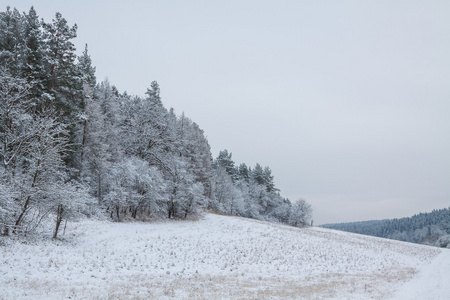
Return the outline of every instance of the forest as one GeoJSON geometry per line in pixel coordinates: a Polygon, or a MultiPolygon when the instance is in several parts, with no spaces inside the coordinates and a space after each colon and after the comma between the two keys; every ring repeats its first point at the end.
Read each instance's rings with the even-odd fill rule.
{"type": "Polygon", "coordinates": [[[410,217],[395,219],[356,222],[333,224],[322,225],[322,227],[346,231],[379,237],[392,239],[409,242],[431,245],[446,248],[450,248],[450,207],[448,208],[440,209],[427,213],[420,213],[410,217]]]}
{"type": "Polygon", "coordinates": [[[97,82],[94,66],[86,46],[81,54],[77,55],[73,42],[77,35],[77,25],[70,25],[59,12],[49,24],[40,18],[32,6],[28,13],[8,7],[0,15],[0,228],[4,235],[31,233],[46,227],[56,239],[67,221],[82,217],[101,216],[115,221],[150,220],[157,218],[180,219],[195,217],[203,210],[207,209],[222,213],[288,224],[295,226],[306,226],[311,222],[312,214],[311,206],[303,199],[293,202],[281,196],[270,168],[257,164],[251,168],[243,163],[236,166],[229,151],[224,150],[213,160],[208,141],[202,129],[184,114],[176,115],[174,109],[165,109],[160,94],[160,87],[156,81],[151,82],[144,96],[129,95],[107,81],[97,82]]]}

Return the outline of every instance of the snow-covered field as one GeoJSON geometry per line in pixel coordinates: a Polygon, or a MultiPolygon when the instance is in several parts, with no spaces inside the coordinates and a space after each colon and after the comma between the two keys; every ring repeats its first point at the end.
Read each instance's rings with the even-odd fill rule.
{"type": "Polygon", "coordinates": [[[209,299],[389,299],[450,299],[450,251],[429,247],[319,228],[303,229],[235,217],[206,214],[197,221],[172,221],[152,223],[113,223],[102,221],[87,221],[69,224],[65,234],[60,241],[48,239],[44,241],[28,242],[0,237],[0,299],[209,299]]]}

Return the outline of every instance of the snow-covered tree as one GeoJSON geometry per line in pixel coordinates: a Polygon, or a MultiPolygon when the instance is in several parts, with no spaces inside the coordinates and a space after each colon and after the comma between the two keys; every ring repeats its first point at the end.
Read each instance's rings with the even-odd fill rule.
{"type": "Polygon", "coordinates": [[[224,168],[219,167],[214,170],[213,175],[214,182],[213,185],[213,193],[214,197],[210,203],[209,207],[217,211],[223,212],[234,215],[241,215],[245,214],[244,203],[243,195],[241,191],[238,187],[234,185],[231,178],[224,168]]]}
{"type": "Polygon", "coordinates": [[[192,214],[196,215],[200,207],[206,206],[203,187],[201,183],[195,181],[194,175],[190,172],[184,159],[181,158],[175,159],[171,162],[172,178],[168,182],[168,190],[169,196],[168,200],[167,213],[168,218],[185,218],[189,215],[192,214]]]}
{"type": "Polygon", "coordinates": [[[297,201],[293,203],[295,204],[292,204],[292,209],[290,214],[289,223],[289,224],[294,226],[301,227],[308,226],[310,223],[312,219],[312,210],[311,205],[307,203],[304,199],[300,199],[297,201]]]}
{"type": "Polygon", "coordinates": [[[198,214],[201,208],[208,207],[225,213],[279,222],[288,222],[292,209],[290,201],[281,197],[275,186],[271,168],[258,165],[252,169],[243,164],[236,168],[231,153],[224,149],[213,163],[208,141],[202,129],[183,113],[179,116],[163,107],[159,83],[152,81],[144,98],[121,93],[106,80],[97,84],[93,65],[86,46],[82,55],[77,58],[73,41],[76,36],[77,25],[70,26],[59,12],[49,24],[40,19],[32,6],[28,13],[21,14],[15,9],[7,8],[0,16],[0,222],[29,230],[37,226],[46,218],[55,216],[54,238],[58,236],[62,223],[95,205],[110,212],[111,217],[116,220],[157,218],[184,218],[198,214]]]}
{"type": "Polygon", "coordinates": [[[99,204],[102,203],[103,192],[107,184],[105,178],[111,166],[114,155],[117,151],[118,145],[118,141],[117,137],[118,133],[117,122],[114,116],[116,111],[110,112],[111,105],[105,105],[104,102],[114,101],[109,96],[109,85],[106,83],[98,88],[96,94],[85,98],[85,111],[82,137],[80,159],[82,166],[82,178],[91,186],[92,194],[96,196],[99,204]]]}
{"type": "Polygon", "coordinates": [[[249,182],[250,179],[251,169],[249,169],[245,163],[241,163],[238,168],[237,171],[239,178],[239,180],[249,182]]]}
{"type": "Polygon", "coordinates": [[[115,163],[111,168],[108,177],[108,181],[109,185],[108,192],[105,196],[105,202],[113,218],[119,221],[129,214],[133,218],[142,218],[156,216],[161,216],[166,210],[167,203],[166,186],[160,172],[154,167],[149,166],[147,162],[141,159],[135,157],[133,158],[127,158],[123,161],[115,163]]]}
{"type": "Polygon", "coordinates": [[[14,77],[7,72],[4,67],[0,67],[0,140],[1,144],[0,149],[0,156],[3,168],[14,167],[19,159],[25,154],[25,146],[29,141],[33,135],[29,128],[33,120],[31,115],[27,113],[27,108],[25,104],[25,99],[29,93],[29,87],[24,79],[14,77]]]}
{"type": "Polygon", "coordinates": [[[82,54],[82,55],[78,57],[78,64],[77,64],[81,77],[83,84],[87,84],[89,87],[94,88],[96,85],[96,77],[95,75],[96,69],[92,64],[92,60],[89,54],[88,53],[88,46],[86,43],[85,48],[85,49],[82,54]]]}
{"type": "Polygon", "coordinates": [[[62,124],[56,121],[56,117],[52,117],[50,112],[46,116],[37,118],[31,122],[30,127],[27,129],[31,136],[25,148],[26,154],[26,159],[19,168],[16,168],[11,183],[15,185],[20,192],[20,198],[16,199],[19,207],[15,224],[17,226],[27,223],[26,217],[34,213],[33,217],[28,219],[30,223],[35,223],[39,219],[35,216],[46,215],[49,204],[48,198],[52,190],[47,187],[55,182],[61,180],[63,166],[63,159],[62,154],[67,151],[68,143],[68,133],[66,127],[62,124]]]}
{"type": "Polygon", "coordinates": [[[450,208],[445,208],[426,213],[420,213],[410,217],[395,219],[377,220],[323,225],[323,227],[331,228],[363,234],[371,235],[379,237],[395,239],[410,242],[439,246],[439,239],[444,236],[450,233],[450,208]]]}
{"type": "Polygon", "coordinates": [[[46,49],[43,37],[43,32],[41,23],[37,14],[32,6],[28,14],[24,14],[24,58],[25,62],[22,66],[22,70],[23,76],[31,86],[30,93],[30,103],[34,110],[40,110],[42,109],[40,101],[47,99],[42,96],[46,89],[46,84],[45,80],[46,76],[45,63],[46,49]]]}
{"type": "Polygon", "coordinates": [[[79,109],[82,94],[82,82],[80,73],[76,63],[75,47],[71,40],[76,37],[77,25],[69,26],[65,18],[62,17],[61,13],[56,13],[52,23],[43,23],[45,45],[47,46],[45,59],[46,69],[46,88],[48,93],[52,95],[55,102],[56,107],[68,114],[75,110],[79,109]]]}
{"type": "Polygon", "coordinates": [[[229,153],[226,149],[224,150],[219,152],[219,154],[216,159],[215,162],[217,165],[225,169],[226,171],[231,177],[233,181],[237,179],[235,167],[235,163],[232,158],[232,153],[229,153]]]}
{"type": "Polygon", "coordinates": [[[174,132],[173,141],[173,153],[176,157],[180,157],[186,162],[186,166],[190,171],[194,177],[194,181],[202,184],[204,189],[204,196],[210,198],[211,196],[211,158],[210,147],[206,138],[205,137],[203,132],[196,123],[194,123],[188,118],[183,113],[180,117],[176,117],[172,108],[169,113],[169,121],[170,129],[174,132]]]}
{"type": "Polygon", "coordinates": [[[24,64],[23,57],[24,40],[23,35],[23,18],[17,9],[12,9],[8,6],[5,12],[0,12],[0,61],[2,66],[6,67],[11,75],[15,77],[21,75],[21,69],[24,64]]]}
{"type": "Polygon", "coordinates": [[[86,187],[74,181],[65,182],[62,177],[60,180],[52,182],[45,187],[48,199],[49,209],[55,217],[55,229],[53,234],[53,238],[57,238],[61,225],[63,220],[67,221],[78,217],[82,215],[83,209],[89,206],[93,202],[87,191],[86,187]]]}

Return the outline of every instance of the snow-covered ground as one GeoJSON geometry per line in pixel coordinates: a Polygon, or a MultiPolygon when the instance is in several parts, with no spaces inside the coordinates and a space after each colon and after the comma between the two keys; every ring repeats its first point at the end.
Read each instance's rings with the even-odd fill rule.
{"type": "Polygon", "coordinates": [[[102,221],[87,221],[69,224],[65,234],[60,241],[50,240],[30,242],[0,238],[0,299],[232,299],[390,299],[450,299],[450,251],[419,245],[318,228],[302,229],[235,217],[206,214],[199,221],[172,221],[152,223],[113,223],[102,221]]]}
{"type": "Polygon", "coordinates": [[[402,286],[395,296],[395,299],[421,300],[425,299],[442,300],[446,300],[450,299],[450,250],[444,249],[441,254],[428,265],[422,268],[419,274],[413,279],[402,286]]]}

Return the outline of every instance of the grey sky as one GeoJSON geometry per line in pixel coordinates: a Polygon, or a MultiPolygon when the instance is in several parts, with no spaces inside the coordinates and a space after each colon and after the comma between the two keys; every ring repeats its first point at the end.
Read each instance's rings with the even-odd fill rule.
{"type": "Polygon", "coordinates": [[[252,166],[257,162],[270,166],[282,195],[294,200],[303,197],[313,205],[315,224],[407,216],[419,212],[450,206],[450,1],[293,1],[229,1],[28,1],[16,0],[9,3],[1,0],[3,10],[9,5],[25,12],[33,4],[39,15],[49,22],[58,10],[71,24],[78,23],[77,49],[80,54],[87,42],[100,81],[106,77],[122,91],[143,95],[153,79],[159,81],[164,104],[179,113],[183,111],[203,128],[211,145],[214,158],[224,147],[232,152],[236,163],[244,162],[252,166]]]}

